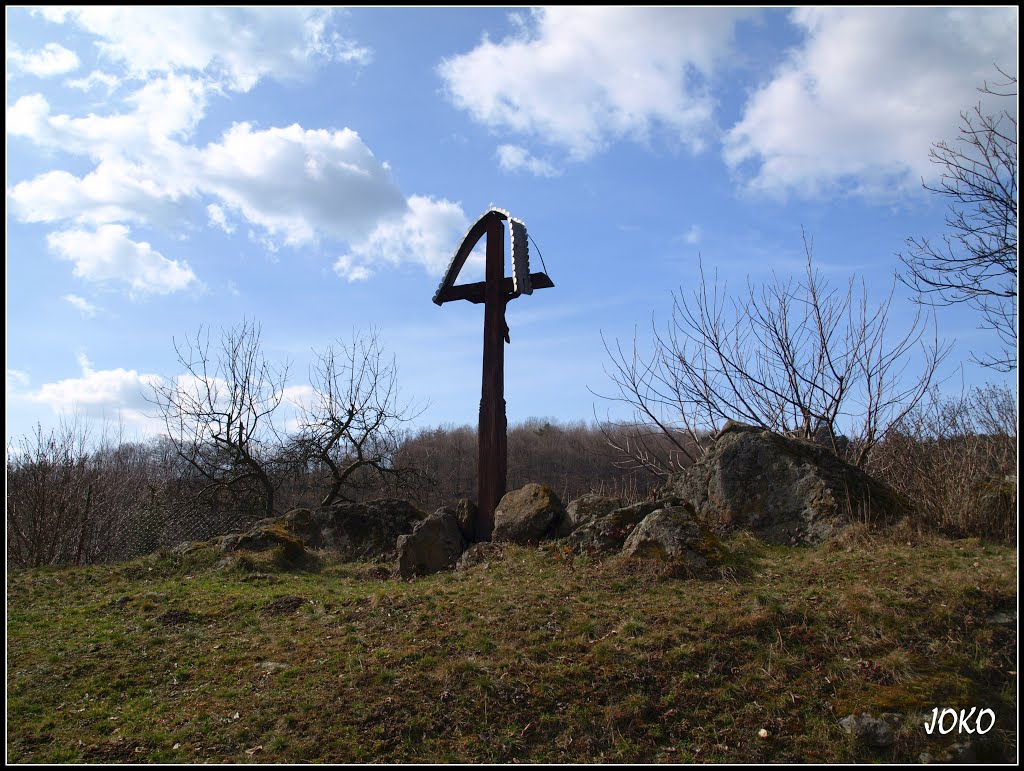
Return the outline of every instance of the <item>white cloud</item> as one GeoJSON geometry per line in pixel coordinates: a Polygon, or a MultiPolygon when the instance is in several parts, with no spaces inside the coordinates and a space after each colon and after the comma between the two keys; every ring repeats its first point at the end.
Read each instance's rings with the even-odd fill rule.
{"type": "Polygon", "coordinates": [[[6,390],[9,392],[19,390],[28,386],[30,382],[30,378],[28,374],[20,370],[8,368],[6,371],[6,390]]]}
{"type": "Polygon", "coordinates": [[[306,130],[297,124],[284,128],[255,130],[247,123],[238,123],[226,132],[221,142],[209,145],[199,153],[199,170],[196,185],[274,236],[281,236],[287,244],[296,245],[314,241],[318,231],[327,231],[347,240],[365,237],[381,219],[404,211],[407,205],[386,164],[377,161],[356,132],[346,129],[336,131],[306,130]]]}
{"type": "Polygon", "coordinates": [[[533,156],[527,149],[516,145],[504,144],[496,148],[500,167],[504,170],[512,172],[525,171],[536,176],[550,177],[557,176],[561,173],[550,161],[533,156]]]}
{"type": "Polygon", "coordinates": [[[408,263],[419,264],[432,274],[439,275],[449,264],[454,248],[467,230],[469,223],[460,205],[447,200],[415,195],[409,198],[407,210],[403,215],[381,221],[368,237],[352,245],[350,253],[339,258],[334,267],[342,275],[350,275],[351,271],[378,265],[408,263]]]}
{"type": "Polygon", "coordinates": [[[684,236],[684,239],[687,244],[694,245],[698,243],[702,235],[702,230],[699,225],[693,224],[688,230],[684,236]]]}
{"type": "MultiPolygon", "coordinates": [[[[42,147],[92,159],[94,166],[85,172],[59,168],[19,182],[7,191],[12,213],[22,222],[47,223],[61,228],[48,237],[53,252],[74,263],[75,276],[125,287],[135,296],[180,291],[198,282],[187,261],[164,256],[165,245],[154,246],[131,234],[145,227],[180,233],[196,226],[243,232],[271,253],[283,246],[308,246],[328,236],[346,242],[351,248],[350,265],[336,268],[348,280],[368,279],[376,266],[409,260],[435,270],[452,223],[466,219],[457,205],[423,198],[408,199],[396,185],[388,165],[377,159],[354,130],[307,129],[297,124],[262,129],[245,122],[232,125],[218,138],[201,146],[191,141],[211,98],[230,89],[249,90],[263,77],[296,77],[319,60],[366,62],[369,52],[345,40],[333,30],[334,12],[304,9],[43,9],[36,11],[51,21],[75,24],[100,37],[99,46],[111,65],[125,67],[127,77],[153,77],[117,101],[107,114],[67,115],[38,93],[21,97],[7,110],[8,137],[20,137],[42,147]],[[205,220],[192,221],[195,211],[205,210],[205,220]]],[[[80,81],[69,82],[73,87],[118,86],[121,72],[109,76],[98,70],[80,81]]]]}
{"type": "Polygon", "coordinates": [[[229,223],[223,210],[219,205],[213,204],[208,204],[207,209],[208,219],[210,223],[218,227],[228,234],[235,232],[235,226],[229,223]]]}
{"type": "Polygon", "coordinates": [[[335,12],[331,9],[292,8],[154,7],[91,7],[87,8],[47,8],[42,11],[45,18],[55,22],[71,22],[101,38],[98,47],[108,59],[121,63],[133,77],[142,77],[182,70],[204,72],[232,90],[249,91],[262,77],[293,78],[303,76],[315,62],[324,60],[363,63],[369,60],[370,51],[342,37],[333,27],[335,12]]]}
{"type": "Polygon", "coordinates": [[[6,59],[16,68],[39,77],[49,77],[69,72],[78,68],[79,64],[78,56],[72,51],[56,43],[46,43],[42,49],[32,52],[23,52],[16,46],[9,43],[7,47],[6,59]]]}
{"type": "Polygon", "coordinates": [[[98,70],[94,70],[86,76],[82,78],[66,80],[65,84],[69,87],[85,91],[89,91],[98,86],[103,86],[109,94],[116,90],[121,83],[121,79],[114,75],[102,72],[98,70]]]}
{"type": "Polygon", "coordinates": [[[156,374],[141,374],[136,371],[120,368],[105,370],[94,370],[85,355],[80,355],[78,359],[82,377],[62,379],[56,382],[43,384],[39,389],[23,395],[26,400],[48,406],[57,414],[83,414],[96,417],[119,417],[129,424],[141,428],[151,422],[146,413],[153,411],[146,398],[151,392],[151,386],[161,381],[156,374]]]}
{"type": "Polygon", "coordinates": [[[207,93],[206,86],[200,81],[186,76],[171,75],[148,82],[125,99],[131,110],[101,116],[93,114],[74,118],[65,114],[52,115],[47,99],[38,93],[19,98],[7,113],[8,134],[27,138],[39,145],[88,156],[98,160],[117,158],[152,159],[175,148],[171,138],[188,138],[205,112],[207,93]]]}
{"type": "Polygon", "coordinates": [[[75,275],[90,281],[103,283],[110,282],[127,284],[132,294],[166,294],[186,288],[197,280],[187,263],[168,259],[145,242],[136,242],[128,238],[129,229],[122,225],[102,225],[94,231],[80,230],[69,230],[50,234],[47,239],[50,248],[62,258],[73,262],[75,275]]]}
{"type": "Polygon", "coordinates": [[[933,142],[957,137],[960,112],[979,102],[978,85],[1000,78],[992,65],[1013,66],[1017,59],[1017,8],[805,8],[792,11],[792,20],[807,36],[768,82],[751,97],[741,121],[726,135],[724,156],[728,164],[748,177],[749,188],[774,194],[790,192],[811,195],[838,185],[867,194],[918,187],[922,176],[930,180],[939,170],[927,158],[933,142]]]}
{"type": "Polygon", "coordinates": [[[98,311],[97,307],[84,298],[73,294],[63,295],[63,299],[82,313],[82,315],[88,318],[94,317],[98,311]]]}
{"type": "Polygon", "coordinates": [[[333,267],[338,276],[351,283],[365,280],[371,277],[373,273],[371,269],[365,265],[359,265],[355,264],[352,255],[343,255],[338,258],[333,267]]]}
{"type": "Polygon", "coordinates": [[[452,102],[486,125],[536,137],[567,149],[574,159],[588,158],[616,139],[646,141],[656,129],[695,151],[702,149],[711,126],[714,101],[707,80],[721,59],[729,53],[736,21],[753,12],[743,9],[553,7],[532,11],[528,21],[520,16],[519,32],[496,44],[485,38],[473,51],[444,60],[439,68],[452,102]]]}
{"type": "Polygon", "coordinates": [[[171,223],[182,219],[181,200],[187,191],[175,189],[175,182],[170,179],[162,186],[152,168],[120,159],[113,159],[101,163],[82,179],[64,171],[51,171],[16,185],[9,192],[13,211],[21,221],[54,223],[66,220],[81,224],[98,225],[113,223],[171,223]]]}
{"type": "MultiPolygon", "coordinates": [[[[221,139],[201,149],[166,139],[150,142],[151,152],[129,160],[112,152],[82,179],[64,171],[51,171],[15,185],[9,192],[12,210],[21,221],[55,223],[67,221],[90,227],[160,224],[170,228],[187,217],[185,206],[189,201],[205,198],[217,201],[206,205],[207,223],[231,233],[235,228],[232,213],[260,228],[252,236],[272,252],[281,243],[295,246],[315,242],[324,234],[359,244],[384,225],[376,237],[393,243],[395,223],[408,213],[410,204],[394,182],[388,165],[377,160],[355,131],[307,130],[298,125],[257,131],[245,122],[230,128],[221,139]]],[[[43,137],[46,143],[86,148],[92,146],[100,126],[64,116],[55,122],[43,98],[25,97],[12,108],[14,132],[43,137]]],[[[435,223],[447,229],[448,218],[439,215],[435,207],[420,207],[426,221],[399,227],[405,235],[433,250],[428,228],[435,223]]],[[[109,133],[132,134],[126,122],[114,122],[109,133]]],[[[354,281],[368,277],[368,270],[359,270],[346,276],[354,281]]],[[[435,258],[416,255],[413,261],[427,265],[435,258]]],[[[133,116],[140,124],[147,111],[139,110],[133,116]]],[[[457,206],[454,215],[459,222],[464,218],[457,206]]],[[[166,286],[184,287],[180,280],[166,286]]],[[[134,272],[149,272],[142,265],[134,272]]]]}

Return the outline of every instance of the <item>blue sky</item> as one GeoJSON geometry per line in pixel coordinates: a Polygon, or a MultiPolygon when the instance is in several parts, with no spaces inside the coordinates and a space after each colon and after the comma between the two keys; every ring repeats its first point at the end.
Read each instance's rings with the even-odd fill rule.
{"type": "MultiPolygon", "coordinates": [[[[813,240],[816,265],[840,284],[856,274],[876,299],[888,291],[908,236],[941,236],[945,203],[920,188],[939,171],[927,156],[933,142],[958,136],[959,114],[982,99],[976,87],[999,78],[994,63],[1016,74],[1018,13],[1014,8],[962,9],[429,9],[7,8],[6,418],[8,440],[70,413],[122,423],[128,435],[145,436],[159,428],[143,395],[150,382],[182,374],[171,345],[206,324],[216,331],[250,319],[261,323],[266,356],[291,363],[293,395],[300,399],[314,349],[373,325],[398,363],[402,393],[425,407],[419,425],[475,423],[480,391],[482,307],[463,302],[436,307],[430,298],[465,229],[493,204],[525,221],[557,286],[510,303],[505,387],[509,418],[590,419],[608,408],[589,391],[609,391],[601,336],[648,339],[651,322],[668,318],[673,290],[693,290],[698,256],[733,288],[802,270],[802,228],[813,240]]],[[[967,360],[995,342],[967,309],[939,310],[938,330],[955,348],[944,369],[954,387],[1010,380],[967,360]]],[[[901,284],[890,315],[895,328],[915,313],[901,284]]],[[[479,280],[479,265],[469,265],[460,280],[479,280]]]]}

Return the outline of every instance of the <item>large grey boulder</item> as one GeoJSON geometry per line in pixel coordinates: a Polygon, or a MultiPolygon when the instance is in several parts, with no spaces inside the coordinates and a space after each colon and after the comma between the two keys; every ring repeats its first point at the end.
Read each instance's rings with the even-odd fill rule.
{"type": "Polygon", "coordinates": [[[716,538],[697,521],[692,506],[685,505],[659,509],[646,516],[633,530],[625,541],[622,552],[623,556],[647,559],[653,559],[684,564],[695,569],[701,569],[720,563],[726,553],[716,538]]]}
{"type": "Polygon", "coordinates": [[[565,522],[568,530],[565,535],[592,520],[606,515],[617,509],[622,508],[622,503],[620,499],[594,493],[588,493],[573,500],[567,505],[565,522]]]}
{"type": "Polygon", "coordinates": [[[575,551],[591,554],[608,554],[620,551],[631,532],[642,520],[655,510],[668,507],[682,505],[683,501],[673,496],[650,502],[644,502],[616,509],[602,515],[596,513],[591,519],[572,531],[565,543],[575,551]]]}
{"type": "Polygon", "coordinates": [[[315,512],[314,518],[320,524],[324,546],[347,559],[391,558],[395,556],[398,537],[413,532],[415,525],[426,518],[426,514],[408,502],[396,499],[380,499],[361,503],[337,503],[322,507],[315,512]]]}
{"type": "Polygon", "coordinates": [[[565,509],[556,494],[548,486],[531,483],[519,489],[507,493],[503,496],[495,510],[492,540],[524,544],[536,542],[553,536],[565,514],[565,509]]]}
{"type": "Polygon", "coordinates": [[[412,533],[399,536],[397,540],[398,562],[399,573],[404,579],[417,575],[427,575],[455,567],[467,544],[462,532],[456,515],[450,511],[442,508],[416,525],[412,533]]]}
{"type": "Polygon", "coordinates": [[[890,523],[904,515],[908,505],[887,485],[837,457],[833,452],[814,443],[735,423],[721,433],[706,454],[672,481],[674,493],[692,505],[701,521],[716,529],[747,529],[771,543],[789,544],[794,543],[817,544],[837,534],[853,522],[890,523]]]}

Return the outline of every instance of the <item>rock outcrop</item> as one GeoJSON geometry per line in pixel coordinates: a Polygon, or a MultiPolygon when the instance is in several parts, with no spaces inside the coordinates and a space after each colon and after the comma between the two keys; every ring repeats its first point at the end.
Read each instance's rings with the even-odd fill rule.
{"type": "Polygon", "coordinates": [[[627,507],[618,508],[603,514],[595,512],[591,518],[572,532],[568,537],[566,543],[572,550],[589,554],[610,554],[621,550],[627,538],[636,526],[653,511],[663,508],[682,505],[684,501],[675,497],[669,497],[652,502],[643,502],[627,507]]]}
{"type": "Polygon", "coordinates": [[[698,570],[719,564],[725,556],[724,549],[715,537],[697,521],[692,507],[686,505],[658,509],[647,515],[633,530],[625,541],[622,551],[623,556],[679,563],[698,570]]]}
{"type": "Polygon", "coordinates": [[[852,522],[892,523],[906,512],[907,504],[887,485],[840,459],[831,451],[808,441],[787,437],[753,427],[733,423],[719,435],[715,443],[703,457],[673,480],[673,492],[692,505],[701,521],[716,529],[747,529],[769,542],[781,544],[817,544],[837,534],[852,522]]]}
{"type": "Polygon", "coordinates": [[[324,547],[337,553],[346,559],[360,559],[389,558],[395,556],[399,536],[411,533],[416,525],[426,518],[426,514],[408,502],[396,499],[380,499],[361,503],[338,503],[323,507],[314,512],[314,518],[320,526],[324,547]]]}
{"type": "Polygon", "coordinates": [[[606,515],[617,509],[622,508],[622,503],[620,499],[593,493],[588,493],[568,503],[566,510],[565,529],[568,531],[563,534],[568,535],[577,528],[595,519],[606,515]]]}
{"type": "Polygon", "coordinates": [[[442,508],[416,525],[412,533],[399,536],[397,540],[398,562],[399,573],[404,578],[420,575],[427,575],[455,567],[467,544],[456,515],[448,509],[442,508]]]}

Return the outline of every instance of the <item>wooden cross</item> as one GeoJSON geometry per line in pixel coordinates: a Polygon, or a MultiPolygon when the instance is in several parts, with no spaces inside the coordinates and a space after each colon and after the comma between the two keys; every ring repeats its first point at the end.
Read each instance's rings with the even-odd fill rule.
{"type": "Polygon", "coordinates": [[[504,395],[504,344],[509,342],[509,332],[505,319],[506,306],[509,301],[537,289],[554,287],[552,280],[543,272],[529,273],[528,240],[525,223],[512,217],[507,211],[491,208],[467,232],[433,298],[437,306],[454,299],[484,304],[484,333],[482,391],[479,416],[478,441],[478,513],[476,531],[476,542],[489,541],[492,535],[495,508],[506,491],[507,461],[507,425],[504,395]],[[459,285],[453,284],[474,247],[486,233],[485,282],[459,285]],[[512,277],[504,276],[504,219],[509,221],[511,230],[512,277]]]}

